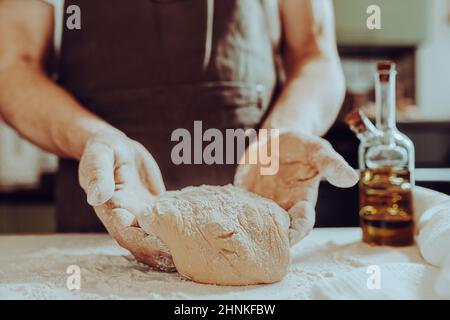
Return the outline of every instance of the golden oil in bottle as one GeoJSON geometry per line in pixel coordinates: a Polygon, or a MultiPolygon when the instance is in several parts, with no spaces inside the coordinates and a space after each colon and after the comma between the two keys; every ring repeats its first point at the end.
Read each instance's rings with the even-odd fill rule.
{"type": "Polygon", "coordinates": [[[410,174],[408,169],[398,169],[391,167],[385,167],[374,169],[364,169],[361,173],[361,177],[359,185],[360,217],[360,223],[363,233],[363,241],[372,245],[405,246],[413,244],[414,240],[414,225],[412,207],[412,187],[410,181],[410,174]]]}
{"type": "Polygon", "coordinates": [[[395,65],[392,61],[379,61],[376,66],[375,79],[376,127],[360,110],[354,110],[346,117],[346,121],[350,128],[360,140],[358,155],[360,172],[359,195],[360,208],[359,213],[364,242],[373,245],[406,246],[414,243],[414,226],[412,202],[412,189],[414,185],[414,146],[411,140],[396,128],[395,83],[396,72],[395,65]]]}

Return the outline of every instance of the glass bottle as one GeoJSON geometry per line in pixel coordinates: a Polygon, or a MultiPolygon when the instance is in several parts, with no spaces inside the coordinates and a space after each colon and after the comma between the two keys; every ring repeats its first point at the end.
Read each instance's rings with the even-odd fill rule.
{"type": "Polygon", "coordinates": [[[377,112],[376,117],[376,128],[361,111],[355,110],[345,117],[347,123],[360,140],[359,153],[360,180],[359,184],[360,222],[363,233],[363,241],[372,245],[406,246],[414,243],[414,225],[412,207],[412,189],[414,185],[414,146],[410,139],[396,129],[395,106],[395,79],[396,75],[395,64],[389,61],[382,61],[377,64],[377,71],[375,75],[375,95],[377,112]]]}

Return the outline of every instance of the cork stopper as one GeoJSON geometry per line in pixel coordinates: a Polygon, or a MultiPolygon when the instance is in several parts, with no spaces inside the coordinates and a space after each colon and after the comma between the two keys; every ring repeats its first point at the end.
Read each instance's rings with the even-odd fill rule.
{"type": "Polygon", "coordinates": [[[387,60],[382,60],[384,61],[379,61],[377,64],[377,68],[378,72],[388,72],[395,71],[396,69],[396,65],[393,61],[387,60]]]}
{"type": "Polygon", "coordinates": [[[367,128],[364,119],[364,114],[357,108],[355,108],[346,115],[344,120],[346,123],[354,133],[361,133],[367,130],[367,128]]]}
{"type": "Polygon", "coordinates": [[[384,61],[379,61],[377,64],[377,77],[378,75],[380,81],[383,82],[389,82],[391,77],[391,76],[396,74],[396,64],[392,61],[386,60],[382,60],[384,61]]]}

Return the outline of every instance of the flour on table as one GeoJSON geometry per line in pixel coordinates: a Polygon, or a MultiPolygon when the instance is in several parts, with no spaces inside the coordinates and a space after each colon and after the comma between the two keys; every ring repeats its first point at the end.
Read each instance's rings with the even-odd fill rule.
{"type": "Polygon", "coordinates": [[[176,273],[165,273],[153,270],[135,261],[126,250],[121,248],[106,234],[32,235],[0,236],[0,299],[197,299],[201,300],[210,299],[242,300],[249,299],[308,299],[313,297],[312,288],[319,280],[330,279],[360,267],[391,262],[408,262],[426,264],[415,246],[403,248],[373,247],[361,243],[361,233],[359,229],[325,229],[315,229],[312,234],[291,249],[291,262],[287,275],[280,281],[272,284],[244,286],[222,286],[201,284],[186,280],[176,273]],[[78,265],[81,269],[81,290],[71,290],[67,289],[66,282],[69,275],[66,271],[69,265],[78,265]]]}
{"type": "Polygon", "coordinates": [[[156,234],[169,248],[178,272],[187,278],[197,282],[224,285],[243,285],[271,283],[281,280],[287,272],[290,259],[288,233],[290,220],[287,213],[274,202],[234,186],[210,186],[190,187],[177,191],[170,191],[156,198],[151,211],[138,218],[140,226],[149,234],[156,234]]]}

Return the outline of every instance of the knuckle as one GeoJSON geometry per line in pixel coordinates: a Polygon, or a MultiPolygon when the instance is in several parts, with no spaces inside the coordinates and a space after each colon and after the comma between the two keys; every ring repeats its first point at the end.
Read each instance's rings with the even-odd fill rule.
{"type": "Polygon", "coordinates": [[[113,212],[114,210],[122,208],[123,206],[116,196],[113,196],[112,198],[107,201],[104,205],[109,212],[113,212]]]}
{"type": "Polygon", "coordinates": [[[319,140],[321,145],[323,146],[321,147],[330,148],[332,149],[332,145],[328,140],[320,138],[322,139],[319,140]]]}
{"type": "Polygon", "coordinates": [[[121,232],[113,228],[113,230],[114,231],[110,232],[111,236],[115,239],[120,246],[131,251],[132,250],[132,246],[130,244],[121,232]]]}

